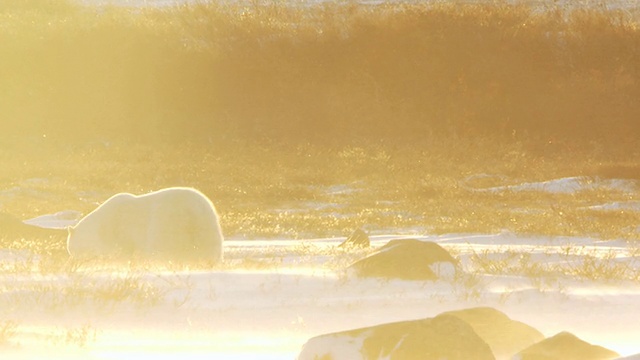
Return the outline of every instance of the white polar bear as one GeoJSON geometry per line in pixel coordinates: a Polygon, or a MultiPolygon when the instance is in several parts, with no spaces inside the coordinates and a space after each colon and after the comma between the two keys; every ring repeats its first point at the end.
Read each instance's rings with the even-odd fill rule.
{"type": "Polygon", "coordinates": [[[165,189],[139,196],[127,193],[116,194],[82,219],[75,227],[70,227],[67,242],[67,250],[71,256],[121,255],[133,255],[150,256],[173,259],[198,259],[218,262],[222,260],[222,249],[223,237],[215,207],[205,195],[195,189],[175,187],[165,189]]]}

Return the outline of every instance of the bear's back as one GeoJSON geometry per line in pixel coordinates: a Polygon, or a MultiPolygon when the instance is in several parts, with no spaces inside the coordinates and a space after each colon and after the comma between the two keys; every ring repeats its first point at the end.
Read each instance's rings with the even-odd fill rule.
{"type": "Polygon", "coordinates": [[[189,209],[193,211],[201,211],[205,213],[215,212],[215,208],[209,199],[203,193],[191,188],[173,187],[142,195],[135,197],[135,201],[139,203],[142,207],[150,209],[157,209],[161,207],[170,207],[174,209],[189,209]]]}
{"type": "Polygon", "coordinates": [[[115,194],[78,223],[75,229],[70,229],[68,240],[68,253],[80,253],[84,252],[99,254],[112,251],[125,253],[162,254],[172,256],[185,255],[205,258],[217,261],[222,260],[222,247],[223,237],[216,211],[210,200],[199,191],[189,188],[169,188],[138,196],[127,193],[115,194]]]}
{"type": "Polygon", "coordinates": [[[221,246],[223,239],[218,217],[213,205],[207,197],[198,191],[190,188],[170,188],[139,196],[136,200],[140,201],[144,208],[149,209],[149,219],[148,238],[146,244],[141,246],[146,247],[145,251],[152,252],[171,253],[175,255],[194,256],[202,256],[206,254],[211,254],[211,259],[217,260],[221,259],[221,246]]]}

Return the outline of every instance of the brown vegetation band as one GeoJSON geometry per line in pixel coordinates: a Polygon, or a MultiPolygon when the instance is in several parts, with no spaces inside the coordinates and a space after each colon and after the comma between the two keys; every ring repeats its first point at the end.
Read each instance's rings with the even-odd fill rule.
{"type": "Polygon", "coordinates": [[[0,7],[0,129],[3,136],[26,134],[110,138],[120,134],[137,139],[206,139],[271,137],[297,140],[348,139],[354,136],[414,140],[433,133],[468,135],[496,134],[500,136],[544,139],[613,140],[617,143],[635,142],[640,134],[640,35],[634,20],[618,11],[550,8],[540,9],[502,4],[474,5],[380,4],[318,4],[309,6],[218,4],[142,9],[78,7],[60,2],[9,2],[0,7]]]}

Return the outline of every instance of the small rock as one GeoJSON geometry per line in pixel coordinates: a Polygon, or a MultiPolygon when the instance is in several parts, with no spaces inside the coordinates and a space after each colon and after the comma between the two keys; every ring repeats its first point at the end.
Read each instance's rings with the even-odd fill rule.
{"type": "Polygon", "coordinates": [[[370,247],[370,240],[368,236],[362,229],[358,228],[344,241],[337,247],[357,247],[366,248],[370,247]]]}

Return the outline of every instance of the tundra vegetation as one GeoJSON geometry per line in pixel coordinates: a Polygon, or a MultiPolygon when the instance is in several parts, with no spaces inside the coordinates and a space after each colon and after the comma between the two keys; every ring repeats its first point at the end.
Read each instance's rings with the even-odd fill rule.
{"type": "MultiPolygon", "coordinates": [[[[359,226],[371,233],[456,233],[509,231],[518,234],[582,236],[639,241],[640,210],[624,207],[600,208],[604,204],[633,204],[640,200],[637,189],[590,187],[568,193],[480,189],[577,176],[585,183],[609,179],[640,179],[640,34],[634,9],[535,7],[497,2],[457,5],[449,4],[332,2],[298,6],[277,2],[234,2],[155,8],[97,7],[76,5],[73,1],[4,0],[0,6],[0,211],[24,219],[72,208],[86,214],[111,195],[120,192],[143,193],[171,186],[194,186],[211,198],[220,214],[225,237],[238,239],[346,236],[359,226]]],[[[1,236],[0,247],[29,255],[22,261],[2,264],[2,276],[21,274],[65,277],[64,289],[52,293],[44,282],[34,305],[64,306],[79,294],[99,302],[127,301],[147,305],[157,303],[167,289],[135,272],[149,264],[129,264],[128,274],[115,276],[108,264],[91,271],[113,274],[103,284],[88,283],[80,263],[66,256],[64,237],[1,236]]],[[[521,259],[527,254],[509,252],[497,260],[475,253],[472,265],[491,274],[515,270],[533,276],[561,272],[576,277],[639,280],[628,266],[606,257],[590,257],[584,268],[542,268],[521,259]]],[[[66,334],[67,342],[84,344],[96,335],[91,325],[77,325],[66,334]]],[[[14,336],[18,324],[0,319],[0,343],[14,336]]],[[[277,266],[278,254],[271,260],[237,262],[236,266],[277,266]]],[[[4,285],[7,299],[12,302],[11,285],[4,285]]],[[[341,251],[339,255],[352,260],[355,252],[341,251]]],[[[299,252],[322,250],[301,246],[299,252]]]]}
{"type": "MultiPolygon", "coordinates": [[[[14,1],[4,1],[0,7],[0,70],[0,143],[2,211],[22,219],[71,208],[88,214],[99,202],[118,192],[142,193],[170,186],[193,186],[210,196],[220,211],[227,237],[274,237],[345,236],[359,226],[375,233],[417,229],[433,233],[509,231],[545,235],[580,235],[637,240],[640,212],[623,208],[603,210],[593,206],[637,201],[637,192],[595,187],[568,193],[529,191],[475,191],[484,188],[582,175],[584,182],[611,178],[640,179],[640,101],[640,35],[634,10],[608,10],[603,7],[535,7],[502,3],[457,5],[414,3],[359,4],[352,2],[294,6],[281,3],[217,3],[154,8],[90,7],[67,1],[14,1]]],[[[33,239],[3,239],[9,249],[33,245],[33,239]]],[[[63,243],[37,242],[42,251],[59,251],[63,243]]]]}

